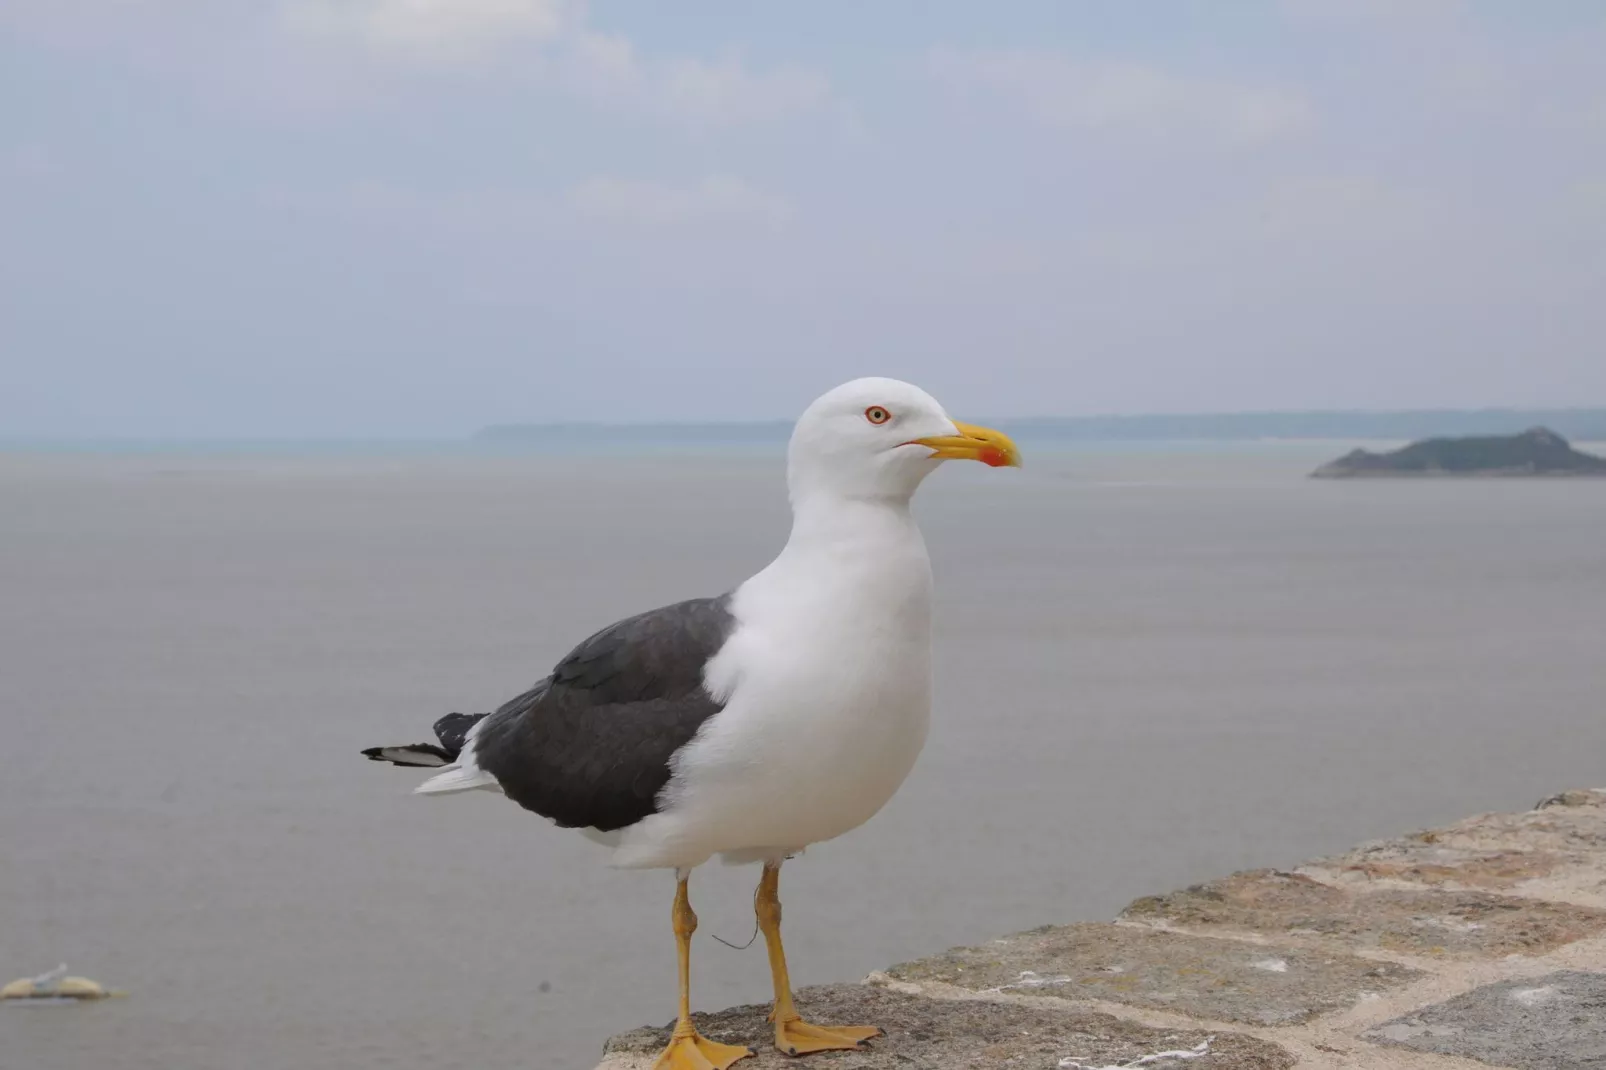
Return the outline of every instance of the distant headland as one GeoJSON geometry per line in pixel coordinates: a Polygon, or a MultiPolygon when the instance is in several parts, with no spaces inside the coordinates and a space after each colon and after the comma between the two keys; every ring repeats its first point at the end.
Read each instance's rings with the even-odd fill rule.
{"type": "Polygon", "coordinates": [[[1541,426],[1515,435],[1425,439],[1391,452],[1375,453],[1360,448],[1314,471],[1312,478],[1405,477],[1443,477],[1606,476],[1606,459],[1574,449],[1563,436],[1541,426]]]}
{"type": "MultiPolygon", "coordinates": [[[[1376,411],[1300,411],[1005,418],[994,415],[992,423],[1007,427],[1012,436],[1041,443],[1066,442],[1114,442],[1318,440],[1407,441],[1440,436],[1511,435],[1539,425],[1579,441],[1606,441],[1606,408],[1538,410],[1501,409],[1376,411]]],[[[736,422],[608,424],[601,423],[507,424],[488,426],[474,434],[474,441],[483,445],[520,448],[608,445],[769,446],[784,444],[791,430],[791,420],[736,422]]]]}

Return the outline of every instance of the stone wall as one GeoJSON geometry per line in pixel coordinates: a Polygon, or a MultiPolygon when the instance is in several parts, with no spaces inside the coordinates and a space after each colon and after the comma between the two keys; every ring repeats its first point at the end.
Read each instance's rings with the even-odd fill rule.
{"type": "MultiPolygon", "coordinates": [[[[1605,789],[1564,792],[1526,813],[1481,815],[1444,828],[1370,844],[1287,871],[1257,870],[1134,902],[1113,922],[1050,926],[891,967],[859,983],[821,986],[797,994],[804,1017],[826,1022],[879,1024],[888,1032],[865,1050],[786,1059],[770,1046],[763,1005],[698,1016],[699,1027],[712,1039],[754,1048],[737,1070],[947,1070],[951,1068],[1273,1070],[1294,1066],[1354,1070],[1606,1070],[1606,793],[1605,789]]],[[[646,1028],[611,1039],[599,1070],[649,1070],[668,1028],[646,1028]]]]}

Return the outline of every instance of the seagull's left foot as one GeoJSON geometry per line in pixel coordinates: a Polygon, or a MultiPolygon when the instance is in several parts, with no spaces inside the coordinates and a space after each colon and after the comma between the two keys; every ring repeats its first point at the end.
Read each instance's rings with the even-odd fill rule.
{"type": "Polygon", "coordinates": [[[726,1070],[738,1060],[752,1056],[753,1052],[746,1047],[722,1044],[708,1039],[688,1028],[678,1028],[656,1062],[653,1070],[726,1070]]]}
{"type": "Polygon", "coordinates": [[[775,1022],[775,1045],[786,1056],[799,1056],[828,1050],[853,1050],[865,1047],[868,1041],[884,1034],[882,1029],[869,1026],[817,1026],[795,1017],[789,1020],[775,1022]]]}

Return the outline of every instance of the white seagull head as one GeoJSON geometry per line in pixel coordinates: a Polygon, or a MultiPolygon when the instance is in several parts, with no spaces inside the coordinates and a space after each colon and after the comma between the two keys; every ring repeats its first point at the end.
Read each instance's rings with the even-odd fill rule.
{"type": "Polygon", "coordinates": [[[800,496],[874,500],[909,500],[923,480],[946,459],[976,460],[994,467],[1020,466],[1017,446],[1002,432],[954,421],[931,395],[910,383],[874,376],[844,383],[816,399],[797,420],[788,449],[788,482],[795,502],[800,496]]]}

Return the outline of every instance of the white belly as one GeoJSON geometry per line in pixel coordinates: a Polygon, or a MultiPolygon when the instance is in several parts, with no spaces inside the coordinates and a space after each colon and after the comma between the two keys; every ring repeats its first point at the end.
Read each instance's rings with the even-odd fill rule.
{"type": "Polygon", "coordinates": [[[904,782],[927,738],[931,700],[930,575],[923,545],[915,534],[902,557],[843,555],[844,564],[823,580],[816,569],[807,584],[796,584],[783,568],[764,573],[738,591],[732,608],[741,623],[707,673],[710,689],[727,703],[676,756],[674,777],[660,800],[661,811],[624,831],[612,860],[615,866],[692,868],[717,853],[742,859],[784,856],[854,829],[874,816],[904,782]],[[875,560],[874,570],[856,563],[875,560]]]}
{"type": "Polygon", "coordinates": [[[732,702],[682,754],[680,772],[665,799],[665,810],[626,831],[614,857],[614,865],[692,867],[718,852],[748,858],[779,857],[848,832],[872,818],[894,794],[910,772],[926,738],[929,721],[929,687],[892,698],[875,692],[858,696],[793,694],[785,703],[764,703],[756,692],[750,702],[732,702]]]}

